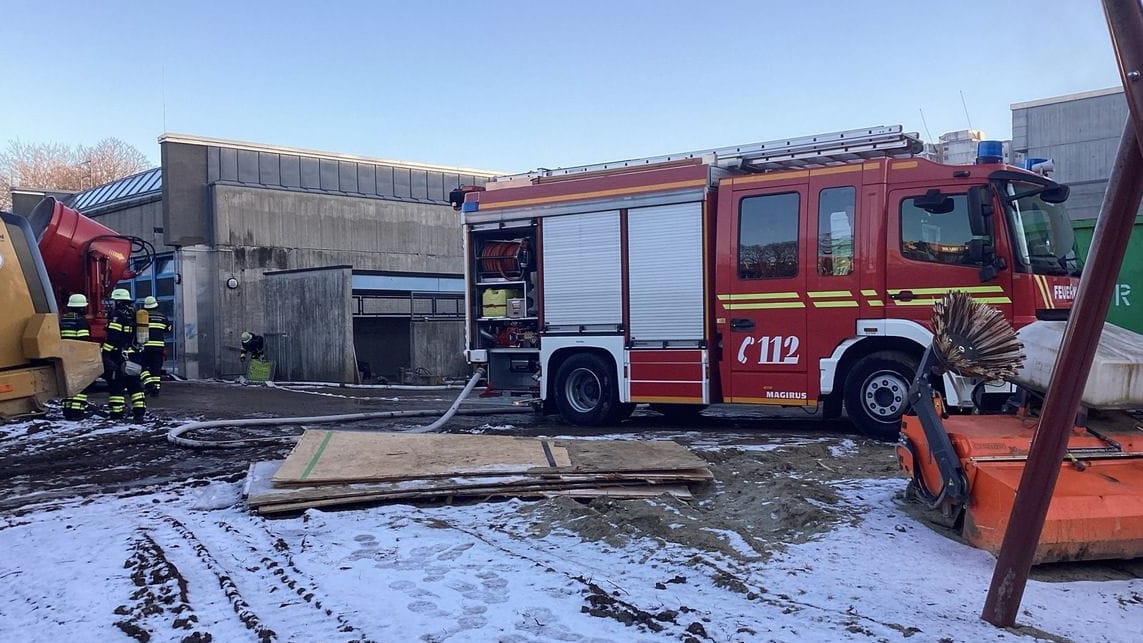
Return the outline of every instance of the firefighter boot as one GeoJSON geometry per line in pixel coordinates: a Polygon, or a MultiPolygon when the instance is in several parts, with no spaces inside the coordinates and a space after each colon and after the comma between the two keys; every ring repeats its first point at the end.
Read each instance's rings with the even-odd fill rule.
{"type": "Polygon", "coordinates": [[[126,401],[125,396],[121,395],[110,395],[108,401],[108,417],[113,420],[119,420],[124,418],[125,414],[125,403],[126,401]]]}
{"type": "Polygon", "coordinates": [[[146,413],[145,396],[142,391],[131,393],[132,407],[132,412],[133,420],[137,423],[144,421],[146,413]]]}

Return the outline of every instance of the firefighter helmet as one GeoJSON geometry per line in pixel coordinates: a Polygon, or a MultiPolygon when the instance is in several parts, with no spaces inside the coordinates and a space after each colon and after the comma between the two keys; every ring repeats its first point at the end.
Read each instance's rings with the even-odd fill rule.
{"type": "Polygon", "coordinates": [[[158,307],[158,303],[155,297],[149,296],[144,299],[143,308],[148,309],[153,309],[158,307]]]}
{"type": "Polygon", "coordinates": [[[128,290],[123,288],[115,288],[112,292],[110,297],[112,301],[132,301],[132,298],[128,290]]]}
{"type": "Polygon", "coordinates": [[[88,304],[86,296],[82,294],[77,293],[69,296],[67,303],[67,308],[86,308],[88,304]]]}
{"type": "Polygon", "coordinates": [[[241,335],[241,340],[243,343],[247,342],[251,340],[253,336],[250,332],[246,331],[244,331],[241,335]]]}

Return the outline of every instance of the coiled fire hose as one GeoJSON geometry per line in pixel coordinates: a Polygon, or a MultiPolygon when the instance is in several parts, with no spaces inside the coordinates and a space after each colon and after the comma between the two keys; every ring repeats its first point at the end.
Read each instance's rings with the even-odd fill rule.
{"type": "MultiPolygon", "coordinates": [[[[300,436],[277,436],[224,440],[207,440],[182,437],[186,433],[200,429],[226,427],[314,424],[405,417],[428,417],[438,414],[438,410],[404,410],[303,417],[217,420],[190,422],[171,429],[167,434],[167,440],[175,445],[194,448],[235,448],[273,444],[294,444],[300,436]]],[[[533,412],[530,408],[518,407],[474,409],[459,411],[460,404],[469,395],[479,379],[484,375],[483,369],[478,369],[447,411],[439,419],[428,425],[403,431],[409,433],[425,433],[437,431],[455,415],[484,415],[533,412]]]]}

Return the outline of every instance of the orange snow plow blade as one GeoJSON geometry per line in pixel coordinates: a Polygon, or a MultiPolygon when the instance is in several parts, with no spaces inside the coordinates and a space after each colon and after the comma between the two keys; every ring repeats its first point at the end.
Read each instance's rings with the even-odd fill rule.
{"type": "MultiPolygon", "coordinates": [[[[1132,418],[1121,413],[1090,432],[1077,426],[1069,440],[1068,457],[1062,464],[1033,563],[1143,557],[1143,432],[1132,418]]],[[[972,545],[997,555],[1001,546],[1038,419],[1013,416],[977,416],[952,416],[942,421],[968,481],[969,500],[963,508],[962,536],[972,545]]],[[[929,490],[940,490],[941,476],[933,459],[929,456],[925,435],[916,416],[905,417],[898,454],[902,467],[929,490]]]]}

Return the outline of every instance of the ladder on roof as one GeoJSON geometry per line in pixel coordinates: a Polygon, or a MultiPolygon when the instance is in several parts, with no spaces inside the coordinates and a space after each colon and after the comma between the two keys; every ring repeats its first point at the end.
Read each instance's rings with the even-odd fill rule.
{"type": "Polygon", "coordinates": [[[884,157],[910,157],[923,151],[924,145],[917,133],[905,133],[900,125],[864,128],[803,137],[643,158],[554,169],[541,168],[535,171],[500,177],[496,181],[530,178],[565,177],[602,171],[630,169],[666,164],[679,164],[696,161],[721,168],[752,172],[828,166],[864,159],[884,157]]]}

